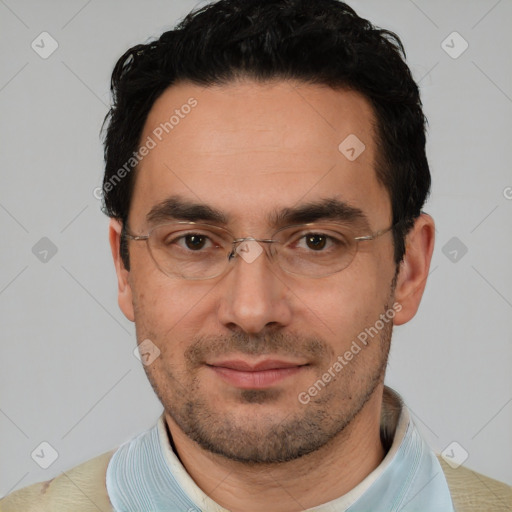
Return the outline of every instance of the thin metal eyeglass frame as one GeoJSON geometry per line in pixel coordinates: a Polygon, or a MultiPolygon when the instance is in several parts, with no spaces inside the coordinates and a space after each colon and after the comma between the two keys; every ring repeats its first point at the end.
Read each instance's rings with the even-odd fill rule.
{"type": "MultiPolygon", "coordinates": [[[[164,223],[154,227],[146,235],[135,235],[131,233],[123,226],[122,236],[134,241],[149,241],[152,231],[166,225],[183,225],[205,227],[223,231],[230,235],[233,239],[232,244],[232,250],[227,254],[228,263],[224,269],[218,274],[202,278],[182,278],[186,280],[204,280],[216,278],[226,273],[229,268],[229,262],[237,255],[236,250],[238,245],[246,241],[254,241],[267,244],[272,243],[283,243],[273,239],[259,239],[252,237],[235,238],[230,231],[222,227],[209,224],[185,221],[177,221],[175,222],[164,223]]],[[[363,241],[371,241],[390,231],[402,222],[398,222],[386,228],[379,230],[369,235],[351,238],[356,242],[355,250],[351,260],[346,266],[329,274],[318,276],[310,276],[294,273],[286,270],[279,266],[284,272],[294,275],[301,275],[302,277],[315,278],[326,277],[341,272],[350,266],[358,251],[358,242],[363,241]]],[[[280,232],[287,229],[314,226],[318,226],[317,222],[284,226],[275,232],[273,236],[275,236],[280,232]]],[[[148,244],[148,250],[155,264],[160,271],[169,277],[171,276],[162,269],[156,260],[148,244]]],[[[273,255],[265,251],[268,257],[273,260],[273,255]]]]}

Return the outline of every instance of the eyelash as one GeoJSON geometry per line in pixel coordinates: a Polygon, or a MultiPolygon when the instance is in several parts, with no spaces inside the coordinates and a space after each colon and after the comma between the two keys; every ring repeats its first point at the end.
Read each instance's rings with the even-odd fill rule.
{"type": "MultiPolygon", "coordinates": [[[[336,238],[325,233],[319,232],[309,232],[300,233],[300,236],[292,235],[290,245],[295,245],[301,241],[306,241],[307,237],[316,236],[321,237],[325,237],[327,241],[331,243],[330,247],[335,246],[343,245],[344,241],[336,238]]],[[[199,232],[190,232],[188,233],[182,234],[167,242],[165,242],[165,245],[175,244],[184,249],[188,249],[191,252],[201,252],[200,250],[194,251],[179,244],[180,240],[186,243],[186,238],[195,236],[204,238],[210,242],[215,249],[219,247],[223,244],[215,243],[210,236],[199,232]]],[[[318,251],[319,252],[325,252],[329,249],[318,251]]],[[[200,248],[204,250],[204,247],[200,248]]]]}

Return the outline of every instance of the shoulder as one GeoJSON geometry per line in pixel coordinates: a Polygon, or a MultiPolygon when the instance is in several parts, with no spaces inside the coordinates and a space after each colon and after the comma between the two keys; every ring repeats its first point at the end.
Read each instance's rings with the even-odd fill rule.
{"type": "Polygon", "coordinates": [[[115,451],[111,451],[87,461],[61,474],[53,479],[26,487],[12,493],[0,500],[0,512],[63,512],[71,510],[75,512],[112,512],[113,508],[109,500],[105,482],[107,466],[112,456],[115,451]]]}
{"type": "MultiPolygon", "coordinates": [[[[51,480],[32,485],[14,492],[0,500],[0,512],[33,512],[66,512],[71,509],[75,512],[112,512],[113,508],[109,500],[105,483],[105,477],[108,464],[115,451],[111,451],[83,463],[51,480]]],[[[456,512],[480,512],[481,510],[510,511],[512,502],[512,487],[508,485],[461,466],[456,469],[451,468],[439,455],[439,461],[444,472],[451,493],[456,512]]]]}
{"type": "Polygon", "coordinates": [[[508,511],[512,510],[512,487],[506,484],[485,476],[462,466],[455,469],[446,463],[442,457],[437,456],[446,478],[450,491],[456,512],[479,512],[483,510],[491,510],[495,512],[508,511]]]}

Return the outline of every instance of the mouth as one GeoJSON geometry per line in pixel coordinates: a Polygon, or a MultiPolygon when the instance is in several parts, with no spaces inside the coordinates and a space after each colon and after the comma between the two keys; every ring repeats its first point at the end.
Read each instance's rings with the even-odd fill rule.
{"type": "Polygon", "coordinates": [[[291,376],[296,375],[305,369],[309,365],[307,364],[281,360],[274,360],[268,359],[254,363],[238,359],[234,360],[226,360],[205,365],[217,374],[224,382],[241,389],[258,389],[267,388],[278,383],[291,376]]]}

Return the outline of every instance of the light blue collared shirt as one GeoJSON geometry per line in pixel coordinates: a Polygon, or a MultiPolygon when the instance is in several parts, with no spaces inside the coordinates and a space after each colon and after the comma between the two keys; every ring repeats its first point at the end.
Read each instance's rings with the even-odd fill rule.
{"type": "MultiPolygon", "coordinates": [[[[454,512],[452,501],[443,471],[435,455],[423,439],[414,424],[406,407],[401,403],[396,403],[401,409],[397,424],[390,429],[395,431],[392,444],[381,464],[353,489],[341,497],[307,510],[319,512],[454,512]]],[[[191,478],[173,451],[167,435],[164,414],[154,427],[121,446],[114,454],[107,468],[106,485],[110,500],[116,512],[228,512],[205,494],[191,478]]],[[[399,397],[392,391],[398,401],[399,397]]]]}

